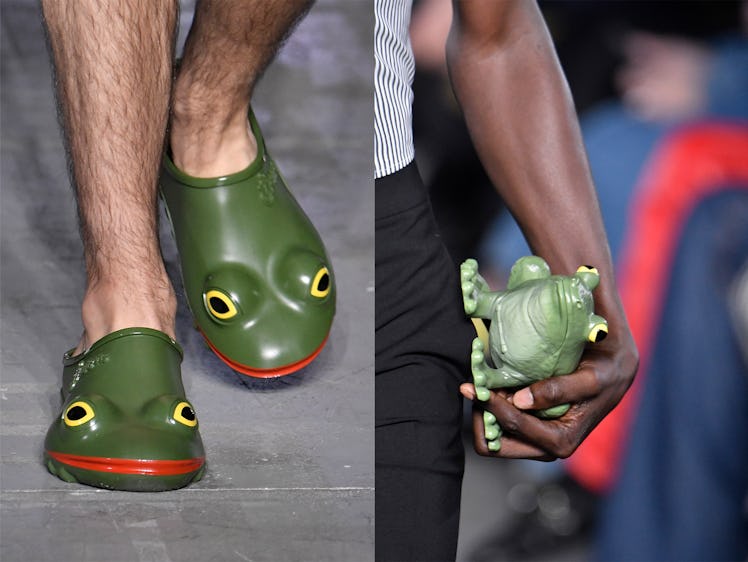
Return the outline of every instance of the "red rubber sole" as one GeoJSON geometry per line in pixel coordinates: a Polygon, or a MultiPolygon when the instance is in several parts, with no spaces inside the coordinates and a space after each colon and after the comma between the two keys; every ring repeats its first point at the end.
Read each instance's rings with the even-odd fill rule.
{"type": "Polygon", "coordinates": [[[328,334],[317,349],[307,357],[297,362],[276,368],[270,369],[259,369],[250,367],[236,362],[221,354],[205,335],[203,334],[204,339],[213,352],[225,363],[234,370],[240,373],[251,377],[260,378],[275,378],[287,375],[297,371],[308,365],[319,355],[326,343],[329,336],[328,334]]]}
{"type": "Polygon", "coordinates": [[[174,460],[133,459],[98,457],[66,454],[52,451],[46,451],[47,455],[51,458],[62,464],[81,469],[108,473],[153,476],[172,476],[191,473],[200,469],[205,464],[205,457],[199,457],[190,459],[174,460]]]}

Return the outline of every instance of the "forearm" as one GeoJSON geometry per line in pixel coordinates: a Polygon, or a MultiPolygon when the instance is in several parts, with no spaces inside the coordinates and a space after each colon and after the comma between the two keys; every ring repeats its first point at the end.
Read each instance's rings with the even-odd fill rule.
{"type": "Polygon", "coordinates": [[[509,10],[504,9],[504,20],[496,33],[485,33],[473,15],[465,12],[470,2],[455,3],[455,22],[451,30],[447,53],[451,80],[475,146],[489,176],[521,227],[533,251],[547,260],[554,273],[572,274],[581,264],[594,265],[600,271],[602,282],[596,293],[599,311],[615,325],[625,321],[615,287],[614,274],[606,237],[571,97],[542,18],[534,2],[522,0],[509,10]]]}

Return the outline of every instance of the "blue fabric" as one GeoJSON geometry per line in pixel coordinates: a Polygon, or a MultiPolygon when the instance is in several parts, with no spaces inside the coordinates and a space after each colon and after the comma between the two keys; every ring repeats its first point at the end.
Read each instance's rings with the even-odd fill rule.
{"type": "Polygon", "coordinates": [[[584,141],[594,182],[597,187],[600,206],[614,262],[618,262],[628,220],[627,211],[632,195],[643,170],[654,149],[667,130],[667,126],[637,120],[618,103],[602,106],[585,116],[581,122],[584,141]]]}
{"type": "Polygon", "coordinates": [[[630,439],[621,480],[609,499],[602,517],[597,556],[599,560],[633,561],[744,560],[748,552],[748,523],[743,508],[748,490],[748,367],[744,364],[728,313],[728,287],[748,259],[748,191],[726,190],[702,202],[693,213],[680,240],[656,342],[644,382],[642,400],[630,439]]]}
{"type": "MultiPolygon", "coordinates": [[[[642,169],[653,149],[668,127],[634,119],[619,103],[607,103],[590,112],[581,120],[582,132],[594,182],[597,187],[600,206],[614,261],[618,258],[623,241],[626,225],[626,210],[642,169]]],[[[489,233],[481,253],[486,259],[486,263],[507,271],[518,258],[531,253],[516,222],[508,214],[497,221],[489,233]]]]}
{"type": "Polygon", "coordinates": [[[708,83],[707,95],[707,114],[714,117],[748,119],[748,40],[743,36],[732,36],[720,40],[715,46],[708,83]]]}
{"type": "MultiPolygon", "coordinates": [[[[607,102],[586,113],[580,121],[593,179],[598,191],[598,196],[614,262],[618,259],[625,232],[627,218],[625,212],[642,171],[656,145],[666,134],[687,123],[653,123],[637,119],[618,102],[607,102]]],[[[704,114],[693,116],[695,120],[708,119],[748,120],[748,40],[742,36],[727,36],[714,43],[707,87],[707,106],[704,114]]],[[[509,214],[505,213],[495,224],[489,233],[480,253],[488,264],[507,271],[518,257],[531,253],[518,226],[509,214]]]]}

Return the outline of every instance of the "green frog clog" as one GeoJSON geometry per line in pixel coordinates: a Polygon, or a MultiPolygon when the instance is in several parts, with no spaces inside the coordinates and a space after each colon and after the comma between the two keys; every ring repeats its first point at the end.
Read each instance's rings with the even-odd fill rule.
{"type": "Polygon", "coordinates": [[[102,488],[133,491],[160,491],[180,488],[200,479],[205,471],[205,455],[198,429],[198,421],[193,408],[185,396],[180,370],[182,351],[178,344],[162,332],[146,328],[130,328],[114,332],[99,340],[86,352],[73,356],[72,350],[65,354],[63,361],[62,412],[47,431],[44,456],[48,471],[64,480],[102,488]]]}
{"type": "Polygon", "coordinates": [[[258,156],[249,167],[237,173],[218,178],[194,178],[178,170],[167,155],[164,159],[161,189],[178,247],[186,296],[197,325],[213,351],[234,370],[254,377],[276,377],[300,370],[319,354],[328,336],[335,310],[335,286],[332,268],[319,235],[288,189],[275,164],[267,152],[256,120],[250,112],[250,124],[257,141],[258,156]]]}

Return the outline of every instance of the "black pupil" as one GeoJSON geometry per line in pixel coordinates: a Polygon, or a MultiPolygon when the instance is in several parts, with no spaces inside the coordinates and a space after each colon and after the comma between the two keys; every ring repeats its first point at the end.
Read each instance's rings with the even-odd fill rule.
{"type": "Polygon", "coordinates": [[[607,332],[603,331],[604,330],[599,330],[596,335],[595,338],[595,343],[597,343],[603,340],[607,337],[607,332]]]}
{"type": "Polygon", "coordinates": [[[317,290],[322,292],[326,290],[329,286],[329,275],[325,272],[322,277],[319,280],[317,284],[317,290]]]}
{"type": "Polygon", "coordinates": [[[80,406],[75,406],[69,410],[67,414],[67,418],[72,421],[76,421],[81,419],[87,414],[84,408],[80,406]]]}
{"type": "Polygon", "coordinates": [[[211,297],[210,302],[211,308],[216,312],[220,314],[224,314],[229,312],[229,308],[227,304],[223,300],[218,297],[211,297]]]}
{"type": "Polygon", "coordinates": [[[188,406],[183,406],[182,410],[181,411],[181,416],[189,421],[194,421],[195,419],[195,415],[192,409],[188,406]]]}

